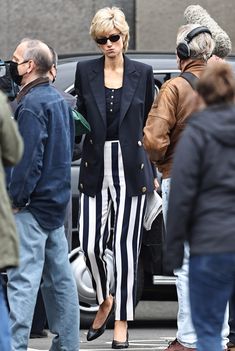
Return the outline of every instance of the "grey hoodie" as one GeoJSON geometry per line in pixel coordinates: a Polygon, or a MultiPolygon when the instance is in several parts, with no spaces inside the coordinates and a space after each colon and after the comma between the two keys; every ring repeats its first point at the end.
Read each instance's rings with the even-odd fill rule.
{"type": "Polygon", "coordinates": [[[231,105],[216,105],[192,115],[176,149],[172,172],[171,192],[169,202],[167,226],[167,259],[166,266],[169,271],[182,265],[184,251],[183,247],[184,241],[189,241],[191,255],[216,253],[235,252],[235,155],[235,107],[231,105]]]}

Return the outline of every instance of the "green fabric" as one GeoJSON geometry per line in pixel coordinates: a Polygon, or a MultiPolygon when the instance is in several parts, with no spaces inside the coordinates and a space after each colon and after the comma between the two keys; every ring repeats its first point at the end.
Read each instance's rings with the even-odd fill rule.
{"type": "Polygon", "coordinates": [[[6,101],[6,97],[0,92],[0,200],[1,198],[0,205],[0,270],[9,267],[16,266],[18,263],[18,237],[13,214],[8,195],[6,190],[4,166],[12,166],[19,162],[23,152],[23,143],[20,135],[18,131],[16,122],[11,117],[11,113],[6,101]]]}
{"type": "Polygon", "coordinates": [[[77,111],[75,110],[73,110],[73,117],[75,121],[75,136],[80,136],[80,135],[89,133],[91,129],[90,130],[90,126],[86,119],[77,111]]]}

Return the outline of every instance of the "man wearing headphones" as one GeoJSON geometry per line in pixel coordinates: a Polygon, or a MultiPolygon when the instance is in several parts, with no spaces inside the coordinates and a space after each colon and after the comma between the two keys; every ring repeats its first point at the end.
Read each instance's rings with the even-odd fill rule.
{"type": "MultiPolygon", "coordinates": [[[[181,75],[171,79],[164,83],[160,90],[159,94],[155,99],[144,129],[144,137],[143,142],[151,160],[157,165],[158,169],[162,174],[162,204],[164,221],[166,221],[171,178],[171,169],[174,150],[181,134],[186,124],[187,119],[198,107],[199,102],[194,87],[195,82],[200,76],[213,52],[215,44],[210,31],[207,27],[201,26],[197,24],[189,24],[179,27],[176,44],[177,46],[176,51],[178,67],[181,71],[181,75]]],[[[196,350],[196,335],[192,323],[191,318],[188,289],[189,249],[185,244],[185,253],[183,266],[175,272],[179,308],[177,321],[178,327],[176,338],[168,347],[166,351],[191,351],[196,350]]],[[[226,337],[228,334],[228,328],[224,328],[223,333],[226,337]]],[[[226,344],[227,340],[224,336],[224,349],[226,349],[226,344]]]]}

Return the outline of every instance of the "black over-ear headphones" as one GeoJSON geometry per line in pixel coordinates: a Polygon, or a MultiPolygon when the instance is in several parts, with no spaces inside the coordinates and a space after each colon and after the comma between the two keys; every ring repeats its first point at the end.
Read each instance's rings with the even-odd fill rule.
{"type": "Polygon", "coordinates": [[[191,55],[190,49],[188,44],[190,43],[192,39],[201,33],[208,33],[212,36],[211,32],[210,31],[207,27],[203,26],[199,26],[201,27],[198,27],[189,32],[186,37],[185,37],[183,42],[179,43],[176,49],[178,57],[183,60],[189,58],[191,55]]]}

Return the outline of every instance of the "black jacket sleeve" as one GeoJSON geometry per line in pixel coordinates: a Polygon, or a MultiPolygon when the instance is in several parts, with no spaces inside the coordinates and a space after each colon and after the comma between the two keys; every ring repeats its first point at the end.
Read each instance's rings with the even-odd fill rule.
{"type": "MultiPolygon", "coordinates": [[[[145,100],[145,121],[144,125],[145,125],[148,115],[149,112],[152,106],[154,100],[155,90],[154,77],[153,72],[151,67],[148,71],[147,82],[147,86],[145,100]]],[[[153,172],[153,177],[156,178],[157,178],[157,172],[156,167],[151,161],[151,164],[153,172]]]]}
{"type": "Polygon", "coordinates": [[[81,72],[80,63],[78,63],[77,66],[75,77],[75,82],[74,87],[75,85],[75,91],[77,100],[76,107],[77,111],[80,112],[86,119],[86,112],[85,105],[83,99],[82,87],[81,80],[81,72]]]}
{"type": "MultiPolygon", "coordinates": [[[[77,65],[75,77],[75,83],[74,83],[76,98],[76,105],[75,109],[79,112],[86,118],[86,112],[85,105],[83,99],[82,93],[81,74],[80,64],[78,61],[77,65]]],[[[80,144],[82,139],[82,136],[75,136],[75,144],[80,144]]]]}

